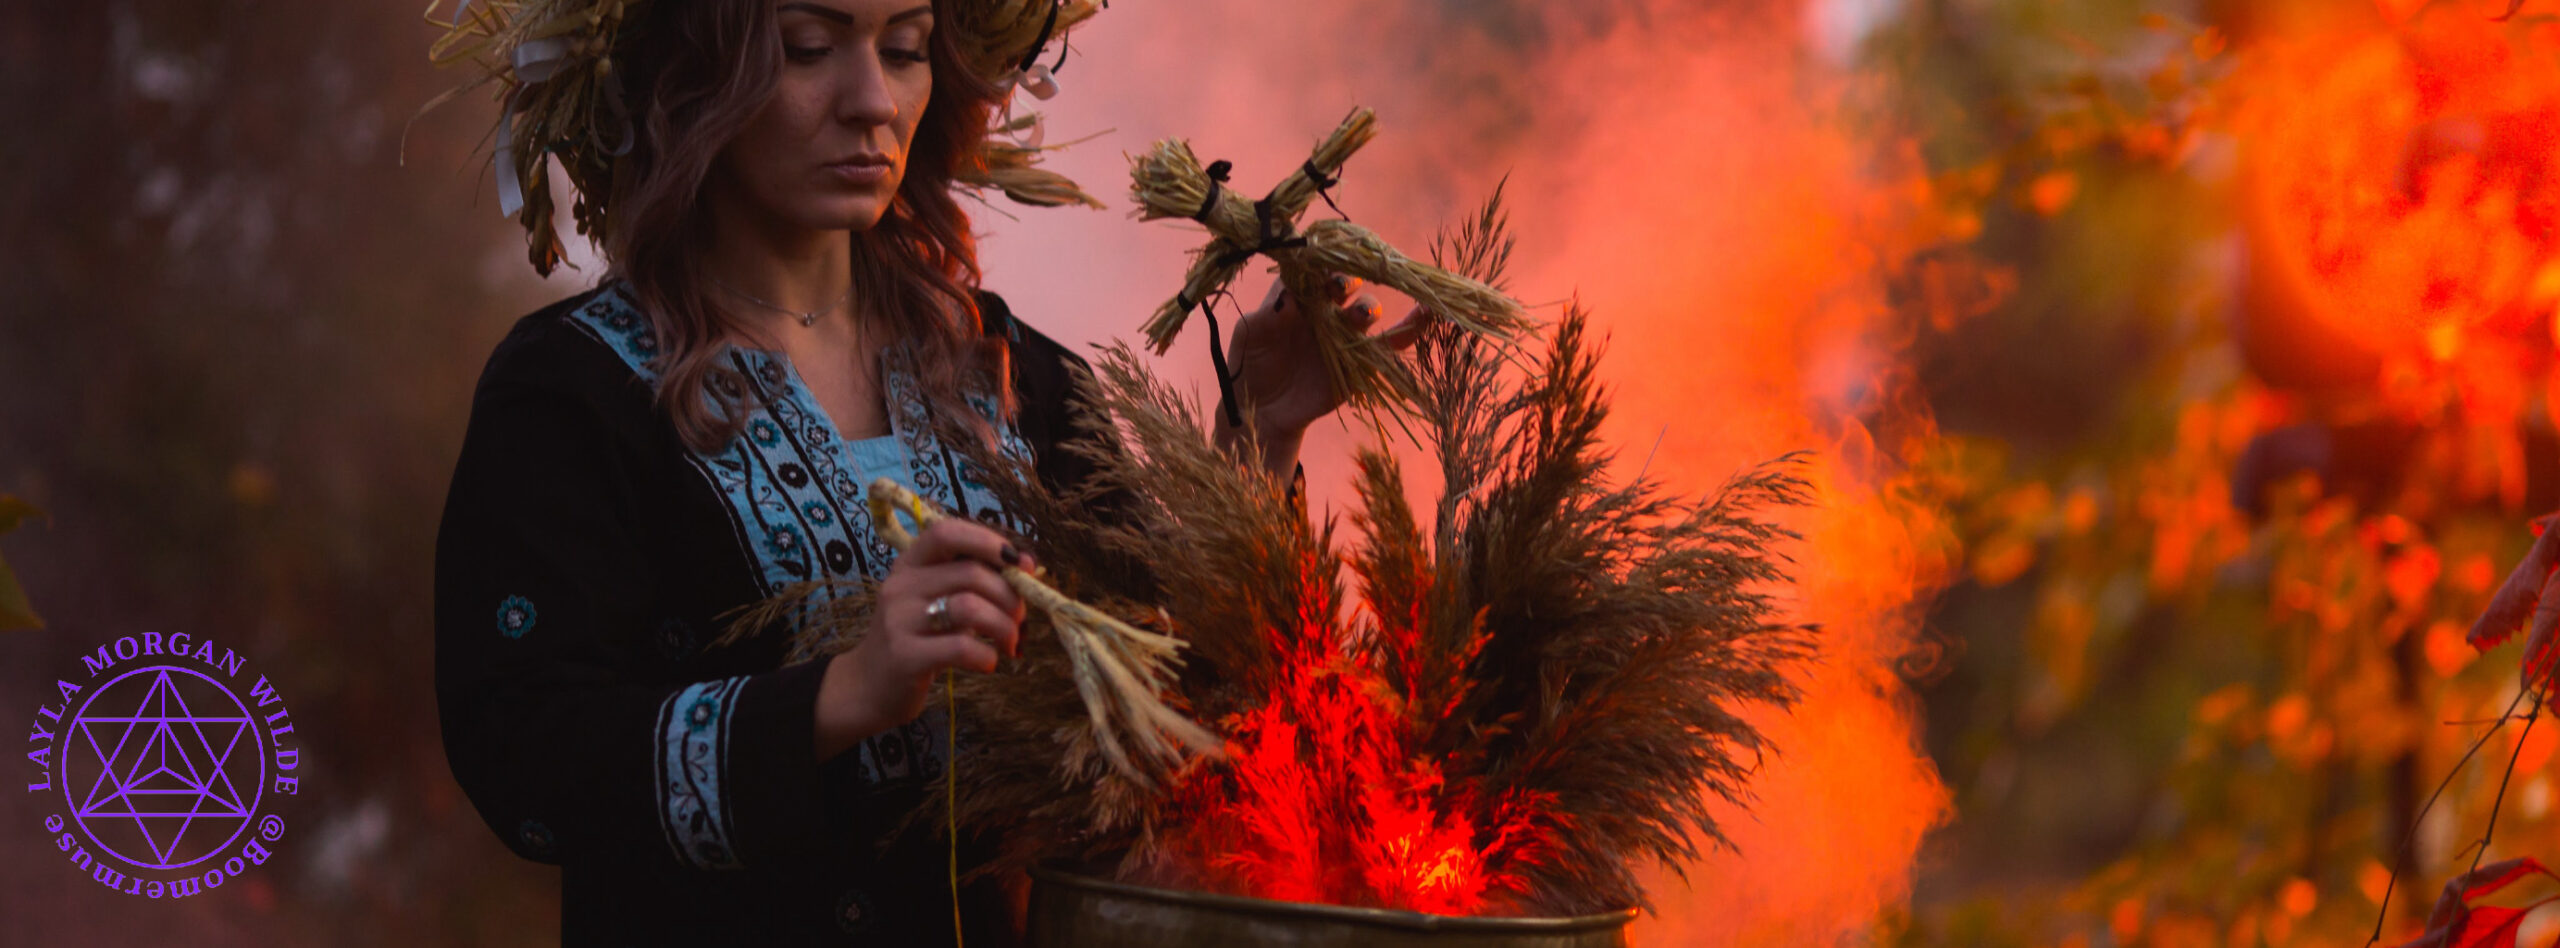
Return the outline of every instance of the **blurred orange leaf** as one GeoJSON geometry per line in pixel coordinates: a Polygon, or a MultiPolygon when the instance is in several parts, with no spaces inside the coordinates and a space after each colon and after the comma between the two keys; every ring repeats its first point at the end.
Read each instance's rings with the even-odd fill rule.
{"type": "Polygon", "coordinates": [[[1996,588],[2012,582],[2032,566],[2036,558],[2036,548],[2032,538],[2015,529],[1996,535],[1980,544],[1972,551],[1971,570],[1974,580],[1985,588],[1996,588]]]}
{"type": "MultiPolygon", "coordinates": [[[[0,631],[44,628],[44,622],[35,612],[4,558],[0,558],[0,631]]],[[[31,503],[12,495],[0,495],[0,536],[11,532],[28,516],[43,516],[42,511],[31,503]]]]}
{"type": "Polygon", "coordinates": [[[2034,209],[2042,216],[2053,217],[2068,207],[2078,193],[2078,179],[2072,172],[2056,170],[2038,177],[2028,188],[2029,200],[2034,209]]]}
{"type": "MultiPolygon", "coordinates": [[[[2377,0],[2376,6],[2387,19],[2395,23],[2405,21],[2419,9],[2426,5],[2427,0],[2377,0]]],[[[2519,7],[2522,0],[2517,0],[2519,7]]]]}
{"type": "Polygon", "coordinates": [[[2191,42],[2192,53],[2198,60],[2211,60],[2221,55],[2228,47],[2228,39],[2219,28],[2207,28],[2196,35],[2191,42]]]}

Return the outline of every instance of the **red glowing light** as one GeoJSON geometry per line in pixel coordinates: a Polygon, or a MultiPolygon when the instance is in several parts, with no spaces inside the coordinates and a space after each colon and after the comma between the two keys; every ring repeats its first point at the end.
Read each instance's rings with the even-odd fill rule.
{"type": "Polygon", "coordinates": [[[1495,879],[1487,872],[1487,854],[1517,833],[1483,836],[1470,818],[1472,794],[1444,779],[1439,762],[1416,754],[1415,735],[1382,669],[1331,640],[1290,647],[1271,700],[1232,721],[1229,760],[1215,770],[1197,774],[1178,794],[1192,815],[1181,847],[1208,869],[1206,884],[1220,890],[1266,898],[1464,915],[1482,912],[1495,879]]]}

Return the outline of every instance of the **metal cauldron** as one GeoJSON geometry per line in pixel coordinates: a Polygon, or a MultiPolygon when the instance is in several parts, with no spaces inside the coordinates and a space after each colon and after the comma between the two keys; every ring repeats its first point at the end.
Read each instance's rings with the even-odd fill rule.
{"type": "Polygon", "coordinates": [[[1635,910],[1567,918],[1488,918],[1442,916],[1403,911],[1304,904],[1243,897],[1173,891],[1101,880],[1052,869],[1034,869],[1027,929],[1031,948],[1119,948],[1124,945],[1157,948],[1583,948],[1624,948],[1626,926],[1635,916],[1635,910]]]}

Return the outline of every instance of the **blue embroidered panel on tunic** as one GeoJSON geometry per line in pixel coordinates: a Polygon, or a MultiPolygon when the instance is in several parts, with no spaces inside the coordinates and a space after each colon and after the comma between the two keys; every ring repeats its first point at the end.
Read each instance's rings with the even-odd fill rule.
{"type": "Polygon", "coordinates": [[[735,816],[722,792],[733,707],[744,676],[690,685],[662,704],[655,723],[659,740],[653,750],[659,781],[657,789],[662,828],[672,849],[688,864],[701,869],[740,869],[729,832],[735,816]]]}
{"type": "MultiPolygon", "coordinates": [[[[871,479],[884,475],[944,508],[1019,530],[1020,526],[966,471],[962,459],[932,436],[927,408],[911,379],[890,359],[883,359],[880,375],[893,434],[849,443],[841,438],[787,358],[777,353],[731,344],[726,357],[753,388],[742,435],[721,451],[688,458],[728,503],[738,542],[760,569],[763,592],[769,596],[792,583],[821,576],[879,578],[894,554],[870,527],[865,500],[871,479]]],[[[573,321],[613,349],[645,381],[654,386],[659,374],[647,364],[659,351],[649,325],[617,283],[572,314],[573,321]]],[[[1010,425],[998,425],[1002,453],[1027,464],[1030,450],[1010,425]]],[[[969,403],[992,418],[992,402],[973,393],[969,403]]]]}
{"type": "MultiPolygon", "coordinates": [[[[880,579],[896,555],[871,528],[866,500],[869,483],[884,476],[946,509],[1021,532],[1022,526],[970,475],[963,460],[934,437],[926,404],[894,359],[882,359],[880,374],[893,434],[850,442],[842,438],[786,356],[731,343],[724,354],[750,386],[742,434],[716,453],[688,452],[688,461],[726,503],[736,540],[757,569],[761,592],[769,596],[793,583],[820,577],[880,579]]],[[[658,715],[659,803],[670,844],[687,863],[704,868],[736,868],[720,783],[726,772],[727,718],[739,689],[736,680],[698,684],[669,699],[658,715]]],[[[863,778],[872,783],[932,779],[950,757],[940,708],[862,743],[857,750],[863,778]]],[[[639,377],[655,388],[660,374],[648,364],[660,352],[651,327],[618,283],[573,312],[571,322],[616,352],[639,377]]],[[[998,424],[1001,452],[1027,466],[1031,452],[1010,424],[998,424]]],[[[970,404],[991,420],[996,416],[991,400],[972,394],[970,404]]]]}

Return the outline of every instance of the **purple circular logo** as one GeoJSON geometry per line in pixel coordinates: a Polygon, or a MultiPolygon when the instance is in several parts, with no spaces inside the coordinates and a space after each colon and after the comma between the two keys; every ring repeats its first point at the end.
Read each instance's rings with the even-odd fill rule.
{"type": "Polygon", "coordinates": [[[197,863],[228,847],[249,825],[264,784],[265,764],[252,718],[240,700],[208,676],[179,666],[146,666],[126,671],[95,690],[68,723],[70,741],[60,748],[62,787],[74,821],[99,848],[144,869],[177,869],[197,863]]]}
{"type": "Polygon", "coordinates": [[[38,707],[28,757],[44,770],[26,789],[56,795],[65,811],[47,815],[43,824],[55,847],[78,870],[116,891],[149,898],[188,897],[218,886],[270,858],[285,822],[261,806],[299,791],[298,759],[289,712],[271,682],[261,675],[243,688],[245,660],[236,653],[185,634],[146,633],[116,640],[81,658],[84,674],[63,676],[54,683],[60,703],[38,707]]]}

